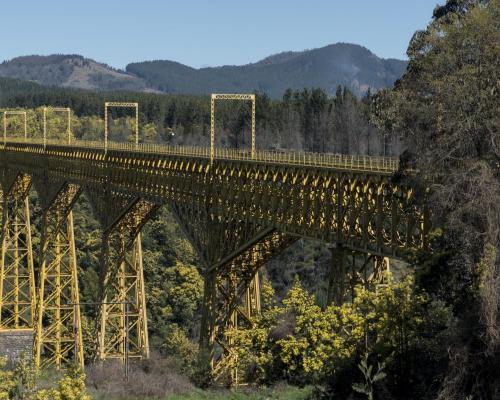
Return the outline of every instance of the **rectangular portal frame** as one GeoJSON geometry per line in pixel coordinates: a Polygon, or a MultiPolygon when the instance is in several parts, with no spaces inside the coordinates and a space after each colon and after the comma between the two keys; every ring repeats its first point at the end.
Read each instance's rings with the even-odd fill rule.
{"type": "Polygon", "coordinates": [[[137,148],[139,141],[139,122],[138,117],[139,111],[139,104],[136,102],[105,102],[105,113],[104,117],[105,133],[105,150],[107,150],[109,130],[108,117],[108,108],[112,107],[117,108],[131,108],[135,109],[135,144],[137,148]]]}
{"type": "Polygon", "coordinates": [[[247,101],[251,101],[252,105],[252,119],[251,132],[252,136],[251,141],[251,157],[255,159],[255,152],[256,148],[255,143],[255,129],[256,125],[255,120],[255,108],[256,98],[255,94],[211,94],[211,124],[210,137],[211,141],[210,148],[210,158],[212,163],[215,155],[215,104],[216,100],[228,100],[247,101]]]}
{"type": "Polygon", "coordinates": [[[27,113],[26,111],[16,110],[4,110],[3,113],[3,131],[4,143],[6,142],[7,134],[7,115],[23,115],[24,117],[24,135],[25,141],[27,138],[27,113]]]}
{"type": "Polygon", "coordinates": [[[46,147],[47,135],[47,111],[63,113],[67,113],[67,127],[66,131],[69,145],[71,142],[71,108],[65,107],[44,107],[43,110],[43,130],[44,148],[46,147]]]}

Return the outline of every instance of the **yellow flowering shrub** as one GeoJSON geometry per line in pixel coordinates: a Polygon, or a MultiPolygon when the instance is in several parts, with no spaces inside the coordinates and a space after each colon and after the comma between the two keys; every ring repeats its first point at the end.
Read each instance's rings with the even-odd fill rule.
{"type": "Polygon", "coordinates": [[[85,386],[85,375],[81,370],[74,368],[69,368],[59,382],[57,388],[53,388],[46,390],[41,390],[36,393],[35,398],[37,400],[91,400],[91,396],[87,392],[85,386]]]}
{"type": "Polygon", "coordinates": [[[13,371],[6,370],[7,359],[4,357],[0,357],[0,400],[9,400],[10,394],[16,385],[14,378],[14,374],[13,371]]]}
{"type": "Polygon", "coordinates": [[[74,368],[69,368],[58,383],[57,388],[45,389],[40,390],[37,386],[38,374],[29,360],[22,358],[17,364],[15,370],[6,370],[6,358],[0,357],[0,400],[18,399],[33,400],[91,400],[91,396],[87,394],[85,386],[85,374],[81,371],[74,368]]]}
{"type": "Polygon", "coordinates": [[[403,352],[408,347],[418,331],[418,327],[424,322],[422,314],[424,305],[428,302],[427,296],[414,292],[414,276],[410,275],[400,282],[395,282],[389,276],[389,283],[373,291],[360,287],[356,288],[356,295],[352,305],[354,314],[364,319],[363,329],[367,339],[368,346],[372,349],[383,347],[398,352],[403,352]]]}
{"type": "Polygon", "coordinates": [[[315,302],[314,297],[301,287],[300,281],[296,280],[280,306],[275,304],[274,292],[268,281],[263,283],[263,302],[261,315],[254,319],[254,328],[234,330],[227,334],[234,340],[240,366],[246,371],[247,379],[251,381],[266,382],[282,379],[303,383],[313,381],[321,375],[334,373],[337,369],[354,360],[357,355],[368,350],[387,354],[403,351],[410,343],[423,320],[420,314],[423,306],[427,301],[426,297],[415,293],[412,276],[400,282],[394,282],[391,278],[387,285],[379,287],[376,291],[361,287],[356,288],[356,295],[352,303],[346,303],[341,306],[330,305],[323,311],[315,302]]]}

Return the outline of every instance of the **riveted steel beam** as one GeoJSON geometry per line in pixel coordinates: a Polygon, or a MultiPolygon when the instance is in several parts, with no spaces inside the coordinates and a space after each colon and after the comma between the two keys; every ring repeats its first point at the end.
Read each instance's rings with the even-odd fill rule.
{"type": "Polygon", "coordinates": [[[256,154],[256,98],[255,94],[211,94],[211,121],[210,136],[211,140],[210,145],[210,158],[213,163],[215,156],[215,106],[216,100],[235,100],[239,101],[243,100],[247,101],[251,101],[251,158],[254,159],[256,154]]]}
{"type": "Polygon", "coordinates": [[[388,274],[390,270],[390,262],[388,257],[361,252],[347,248],[341,245],[336,244],[330,248],[332,255],[332,262],[330,270],[327,298],[327,304],[333,303],[337,305],[341,305],[346,301],[352,301],[355,295],[355,287],[359,285],[369,289],[374,290],[387,283],[388,274]]]}
{"type": "Polygon", "coordinates": [[[135,134],[134,138],[136,147],[138,146],[139,140],[139,107],[138,103],[134,102],[105,102],[105,110],[104,121],[105,131],[104,144],[106,151],[108,147],[109,127],[108,108],[114,107],[115,108],[133,108],[135,112],[135,125],[134,134],[135,134]]]}

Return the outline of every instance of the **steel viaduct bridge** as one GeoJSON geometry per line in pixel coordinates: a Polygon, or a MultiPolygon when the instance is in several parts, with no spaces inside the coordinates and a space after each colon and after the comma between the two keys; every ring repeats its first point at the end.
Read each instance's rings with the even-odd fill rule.
{"type": "Polygon", "coordinates": [[[55,139],[4,138],[0,145],[0,171],[2,223],[0,232],[1,250],[0,283],[0,331],[30,330],[34,332],[34,361],[41,367],[78,361],[83,366],[83,339],[81,330],[77,267],[72,207],[83,192],[88,198],[103,230],[100,263],[101,300],[97,339],[97,358],[101,360],[130,357],[147,357],[149,353],[140,231],[158,207],[169,206],[206,267],[200,345],[210,360],[215,379],[235,377],[236,359],[227,329],[252,328],[252,317],[260,311],[258,268],[300,238],[319,239],[332,245],[332,260],[328,297],[339,304],[349,295],[353,283],[372,284],[382,281],[390,257],[404,259],[414,250],[426,247],[429,225],[425,209],[414,202],[412,189],[395,184],[391,178],[399,163],[393,158],[288,152],[252,151],[130,143],[124,144],[55,139]],[[42,207],[41,240],[36,272],[34,267],[30,221],[29,190],[34,187],[42,207]]]}

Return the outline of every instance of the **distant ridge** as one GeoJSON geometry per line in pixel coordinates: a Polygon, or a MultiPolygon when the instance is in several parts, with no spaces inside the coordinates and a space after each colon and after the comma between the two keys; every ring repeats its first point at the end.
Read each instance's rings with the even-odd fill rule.
{"type": "Polygon", "coordinates": [[[299,52],[285,52],[267,57],[255,63],[241,66],[226,66],[195,69],[176,62],[162,60],[128,64],[126,70],[145,80],[149,86],[162,92],[177,93],[206,94],[216,91],[225,92],[245,92],[257,90],[264,92],[274,98],[281,97],[286,89],[299,89],[313,87],[320,87],[332,96],[338,85],[346,86],[360,96],[369,89],[375,90],[392,85],[405,72],[407,62],[393,59],[381,59],[365,48],[357,45],[340,43],[321,48],[299,52]]]}
{"type": "Polygon", "coordinates": [[[46,85],[52,85],[85,89],[104,90],[125,90],[142,91],[147,89],[145,82],[141,79],[124,71],[117,70],[107,65],[82,56],[74,55],[57,55],[41,56],[35,55],[18,57],[0,64],[0,77],[7,77],[30,81],[34,81],[46,85]]]}
{"type": "Polygon", "coordinates": [[[127,66],[125,71],[115,69],[105,64],[77,55],[28,56],[18,57],[0,64],[0,76],[32,81],[47,85],[98,90],[150,91],[167,93],[204,94],[215,92],[246,92],[261,91],[274,98],[281,98],[286,89],[321,88],[329,95],[333,95],[338,85],[346,86],[356,94],[361,95],[368,91],[390,86],[403,74],[406,68],[406,61],[379,58],[367,49],[359,45],[338,43],[320,48],[296,52],[289,51],[271,55],[257,62],[248,65],[193,68],[174,61],[161,60],[132,63],[127,66]]]}

